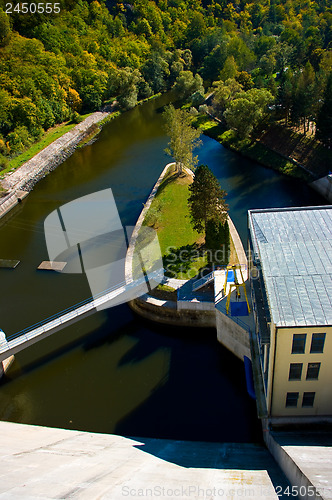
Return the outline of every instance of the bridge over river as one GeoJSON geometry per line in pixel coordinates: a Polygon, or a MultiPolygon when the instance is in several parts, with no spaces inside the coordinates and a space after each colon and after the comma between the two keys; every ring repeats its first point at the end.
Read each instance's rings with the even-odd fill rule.
{"type": "MultiPolygon", "coordinates": [[[[116,286],[108,289],[98,294],[72,306],[62,311],[12,335],[7,336],[0,329],[0,362],[19,352],[35,343],[72,324],[94,313],[101,308],[111,307],[116,299],[125,294],[127,300],[143,294],[147,291],[149,284],[145,275],[144,277],[128,282],[123,281],[116,286]]],[[[153,271],[149,276],[150,281],[152,278],[159,279],[160,275],[159,271],[153,271]]]]}

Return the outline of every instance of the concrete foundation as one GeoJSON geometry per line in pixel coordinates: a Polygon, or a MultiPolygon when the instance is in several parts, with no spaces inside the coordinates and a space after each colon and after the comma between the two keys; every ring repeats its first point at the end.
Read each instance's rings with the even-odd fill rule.
{"type": "Polygon", "coordinates": [[[216,309],[216,319],[217,335],[218,341],[234,354],[236,356],[243,361],[245,355],[251,360],[251,352],[250,347],[249,332],[236,323],[230,318],[221,312],[216,309]]]}
{"type": "Polygon", "coordinates": [[[309,184],[309,185],[323,196],[330,202],[328,203],[332,203],[332,174],[330,174],[325,177],[319,179],[309,184]]]}
{"type": "Polygon", "coordinates": [[[13,355],[8,358],[0,362],[0,379],[4,376],[9,369],[10,367],[13,363],[15,359],[15,358],[13,355]]]}
{"type": "Polygon", "coordinates": [[[153,298],[148,295],[145,295],[128,303],[134,312],[147,319],[161,323],[171,325],[191,327],[211,327],[215,328],[216,324],[214,307],[208,310],[196,309],[194,308],[177,310],[177,303],[173,301],[164,301],[159,299],[153,298]]]}

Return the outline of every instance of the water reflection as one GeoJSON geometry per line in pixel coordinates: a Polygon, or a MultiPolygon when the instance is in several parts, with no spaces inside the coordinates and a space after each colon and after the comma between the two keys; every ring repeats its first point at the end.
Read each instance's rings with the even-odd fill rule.
{"type": "MultiPolygon", "coordinates": [[[[100,312],[38,343],[18,355],[6,381],[0,386],[0,417],[5,420],[102,432],[115,432],[127,435],[199,440],[232,441],[256,441],[260,439],[260,428],[256,418],[255,404],[246,394],[243,364],[216,342],[215,330],[172,328],[146,322],[134,315],[126,304],[106,311],[100,312]]],[[[13,271],[0,269],[0,278],[3,292],[1,300],[1,328],[10,335],[91,295],[85,276],[42,272],[35,270],[42,260],[48,260],[43,230],[45,216],[61,205],[84,195],[112,187],[123,225],[134,225],[152,187],[168,159],[164,152],[167,142],[162,126],[161,106],[169,99],[165,96],[128,112],[104,128],[97,142],[78,151],[54,172],[40,182],[29,196],[0,226],[0,258],[21,259],[21,264],[13,271]]],[[[198,151],[200,162],[208,164],[228,193],[230,212],[243,240],[246,241],[246,213],[249,208],[296,205],[313,205],[325,202],[305,185],[288,179],[228,151],[211,139],[204,137],[204,146],[198,151]]]]}

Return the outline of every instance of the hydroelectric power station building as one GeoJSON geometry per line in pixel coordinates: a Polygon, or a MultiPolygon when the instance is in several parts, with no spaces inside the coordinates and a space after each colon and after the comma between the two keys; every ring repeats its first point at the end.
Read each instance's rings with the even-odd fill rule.
{"type": "Polygon", "coordinates": [[[323,422],[332,422],[332,206],[252,210],[248,212],[251,287],[255,324],[255,330],[252,335],[252,351],[257,352],[253,359],[253,366],[256,383],[260,381],[260,412],[262,417],[267,417],[272,425],[323,422]]]}

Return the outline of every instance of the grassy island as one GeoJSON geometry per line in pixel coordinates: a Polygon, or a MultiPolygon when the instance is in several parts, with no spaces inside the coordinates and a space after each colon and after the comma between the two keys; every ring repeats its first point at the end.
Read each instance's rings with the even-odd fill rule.
{"type": "MultiPolygon", "coordinates": [[[[181,279],[189,279],[198,275],[201,270],[211,267],[210,257],[212,253],[204,245],[204,234],[196,231],[193,227],[190,217],[188,204],[189,186],[193,181],[193,175],[187,170],[180,175],[175,171],[175,167],[170,167],[159,188],[149,210],[146,215],[143,225],[154,228],[157,232],[164,263],[165,273],[169,277],[181,279]]],[[[229,264],[237,263],[237,257],[232,240],[228,252],[229,264]]]]}

